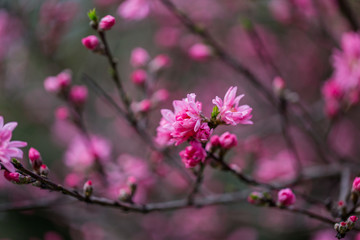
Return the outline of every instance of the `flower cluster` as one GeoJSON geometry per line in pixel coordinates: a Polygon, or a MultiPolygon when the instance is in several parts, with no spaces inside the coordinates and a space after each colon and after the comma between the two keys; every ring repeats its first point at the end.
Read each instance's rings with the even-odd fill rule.
{"type": "Polygon", "coordinates": [[[335,224],[334,227],[334,228],[337,232],[337,238],[339,239],[344,238],[346,233],[352,229],[355,225],[355,224],[358,219],[359,218],[355,216],[351,216],[346,220],[348,221],[343,221],[335,224]]]}
{"type": "MultiPolygon", "coordinates": [[[[204,161],[206,156],[205,152],[201,143],[206,143],[209,139],[215,127],[221,124],[229,124],[233,125],[242,124],[251,124],[251,113],[252,109],[246,105],[239,106],[239,102],[243,95],[236,97],[236,87],[230,87],[225,96],[224,101],[218,97],[212,101],[216,104],[210,120],[205,117],[202,113],[202,103],[196,100],[196,96],[194,93],[188,94],[185,99],[173,101],[174,112],[166,108],[161,110],[162,117],[157,132],[156,142],[160,145],[178,145],[186,141],[190,141],[191,146],[187,147],[180,155],[186,167],[194,167],[200,162],[204,161]]],[[[237,144],[237,140],[235,136],[227,132],[220,136],[213,136],[207,148],[209,150],[213,147],[221,147],[225,149],[229,149],[237,144]]]]}
{"type": "Polygon", "coordinates": [[[325,101],[325,109],[328,116],[333,117],[337,115],[341,109],[345,109],[359,102],[360,98],[360,34],[353,32],[343,33],[341,44],[341,50],[336,50],[332,56],[332,64],[334,68],[334,72],[330,79],[323,85],[322,91],[325,101]]]}

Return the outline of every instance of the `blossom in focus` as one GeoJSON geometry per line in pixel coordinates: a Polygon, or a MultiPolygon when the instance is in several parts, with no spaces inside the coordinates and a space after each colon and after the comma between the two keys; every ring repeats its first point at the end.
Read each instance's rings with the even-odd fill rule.
{"type": "MultiPolygon", "coordinates": [[[[202,121],[201,112],[202,104],[195,100],[196,95],[193,93],[187,95],[187,97],[181,100],[177,100],[173,101],[174,113],[170,110],[166,109],[161,109],[162,118],[160,122],[160,125],[157,129],[157,135],[156,142],[161,145],[169,145],[173,143],[176,145],[178,145],[187,140],[191,137],[195,137],[201,126],[203,130],[207,131],[205,126],[202,125],[202,121]]],[[[205,136],[202,133],[201,136],[205,136]]]]}
{"type": "Polygon", "coordinates": [[[90,50],[94,50],[99,47],[99,42],[98,38],[94,35],[89,35],[91,36],[88,36],[84,38],[83,37],[81,41],[83,45],[84,46],[88,49],[90,50]]]}
{"type": "Polygon", "coordinates": [[[206,152],[202,147],[201,143],[195,141],[191,141],[193,142],[190,142],[190,146],[188,146],[182,151],[179,154],[182,160],[186,167],[187,168],[192,168],[199,164],[200,162],[204,162],[204,161],[206,157],[206,152]]]}
{"type": "Polygon", "coordinates": [[[17,124],[16,122],[10,122],[6,124],[4,124],[4,120],[2,116],[0,116],[0,162],[4,168],[5,167],[11,173],[15,172],[15,168],[11,162],[12,158],[18,159],[22,159],[23,157],[23,151],[19,148],[27,146],[27,143],[22,141],[10,141],[12,137],[12,131],[16,128],[17,124]]]}
{"type": "Polygon", "coordinates": [[[248,105],[243,105],[239,106],[239,102],[244,95],[240,95],[236,97],[237,87],[230,87],[228,91],[227,91],[223,100],[217,96],[211,101],[219,108],[219,113],[216,119],[219,119],[227,124],[235,125],[240,124],[252,124],[251,118],[253,118],[251,114],[252,110],[248,105]]]}
{"type": "Polygon", "coordinates": [[[109,15],[108,15],[104,17],[100,20],[99,25],[99,29],[102,30],[109,30],[114,26],[115,22],[115,18],[113,16],[109,15]]]}
{"type": "Polygon", "coordinates": [[[148,16],[148,15],[150,11],[150,2],[147,0],[127,0],[123,2],[122,2],[118,8],[117,11],[118,15],[125,19],[130,20],[141,20],[148,16]]]}
{"type": "Polygon", "coordinates": [[[296,198],[294,194],[291,189],[287,188],[285,189],[283,189],[278,192],[278,204],[281,206],[290,206],[294,204],[296,200],[296,198]]]}

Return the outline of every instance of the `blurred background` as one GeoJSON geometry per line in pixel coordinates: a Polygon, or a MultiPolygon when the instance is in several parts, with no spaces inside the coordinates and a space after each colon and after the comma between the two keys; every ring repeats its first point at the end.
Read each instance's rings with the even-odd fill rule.
{"type": "MultiPolygon", "coordinates": [[[[132,81],[133,67],[130,62],[131,52],[138,47],[146,49],[152,60],[161,53],[170,58],[169,64],[156,75],[154,90],[166,89],[169,95],[160,101],[145,116],[149,134],[154,137],[161,117],[160,108],[172,108],[172,100],[184,98],[187,93],[196,93],[197,99],[202,102],[204,115],[210,116],[213,105],[211,100],[217,96],[222,98],[230,86],[238,86],[238,94],[246,94],[240,103],[252,106],[254,124],[234,127],[218,127],[216,134],[229,131],[237,135],[240,144],[227,156],[230,162],[235,163],[258,180],[269,182],[283,182],[294,178],[293,158],[282,138],[279,117],[264,97],[244,78],[209,53],[205,56],[199,56],[191,50],[194,45],[205,42],[192,34],[157,0],[136,0],[139,7],[130,16],[122,13],[122,5],[134,0],[46,0],[0,0],[0,114],[6,122],[15,121],[19,124],[13,134],[13,139],[25,141],[40,151],[44,162],[49,166],[51,179],[66,186],[81,189],[86,178],[94,181],[94,194],[116,199],[120,188],[129,176],[135,175],[139,181],[135,200],[140,203],[172,200],[185,197],[190,187],[177,165],[169,164],[151,150],[129,125],[97,95],[96,90],[87,79],[91,78],[119,102],[106,58],[87,50],[81,43],[81,39],[96,32],[89,26],[87,12],[96,7],[98,16],[113,15],[117,22],[111,31],[106,32],[109,44],[118,62],[118,68],[127,93],[138,103],[147,98],[145,92],[132,81]],[[73,84],[87,86],[89,95],[84,111],[85,124],[99,145],[106,161],[106,187],[101,182],[101,177],[92,166],[81,167],[81,160],[88,151],[79,141],[77,129],[68,121],[59,117],[59,107],[65,106],[64,102],[44,90],[44,80],[49,76],[55,76],[66,69],[71,70],[73,84]]],[[[359,154],[359,113],[356,106],[334,121],[326,114],[321,88],[332,75],[332,54],[341,47],[341,38],[344,33],[354,29],[342,12],[336,0],[175,0],[175,4],[201,26],[209,30],[218,41],[231,55],[248,68],[270,89],[275,76],[281,76],[293,95],[309,113],[319,127],[329,126],[325,143],[342,157],[356,159],[359,154]]],[[[281,211],[251,206],[244,201],[236,204],[149,214],[124,213],[120,210],[87,205],[61,195],[27,185],[16,185],[0,178],[0,240],[42,239],[49,240],[72,239],[100,240],[117,239],[152,239],[157,240],[176,239],[199,240],[221,239],[232,240],[312,239],[317,240],[334,239],[335,233],[332,228],[309,218],[281,211]]],[[[302,184],[299,189],[322,200],[338,198],[339,175],[333,175],[302,184]]],[[[292,127],[291,132],[303,165],[310,168],[323,164],[310,137],[297,127],[292,127]]],[[[248,188],[230,175],[208,168],[205,173],[204,186],[214,193],[237,191],[248,188]]],[[[356,22],[360,22],[356,14],[360,9],[360,1],[347,0],[356,22]]],[[[312,204],[314,211],[326,215],[326,211],[312,204]]],[[[173,149],[174,153],[183,150],[182,146],[173,149]]],[[[360,239],[353,235],[349,234],[348,239],[360,239]]],[[[299,111],[299,106],[295,104],[294,111],[299,111]]],[[[299,199],[299,205],[308,206],[299,199]]],[[[26,157],[28,148],[24,152],[26,157]]]]}

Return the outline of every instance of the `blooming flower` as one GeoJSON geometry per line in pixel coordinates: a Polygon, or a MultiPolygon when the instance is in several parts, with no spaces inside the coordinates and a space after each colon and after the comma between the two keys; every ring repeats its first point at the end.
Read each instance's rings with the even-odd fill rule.
{"type": "Polygon", "coordinates": [[[239,106],[239,102],[244,95],[240,95],[236,97],[237,87],[230,87],[225,96],[223,100],[217,96],[211,101],[219,108],[219,113],[217,117],[219,119],[227,124],[235,125],[239,124],[252,124],[251,120],[252,116],[251,114],[252,110],[248,105],[243,105],[239,106]]]}
{"type": "Polygon", "coordinates": [[[294,204],[296,200],[296,198],[294,194],[291,189],[287,188],[279,191],[278,196],[278,204],[281,206],[290,206],[294,204]]]}
{"type": "Polygon", "coordinates": [[[5,167],[9,172],[15,172],[15,168],[11,162],[11,158],[22,159],[23,157],[23,152],[19,148],[27,146],[27,143],[22,141],[10,141],[12,137],[12,131],[16,128],[17,124],[16,122],[10,122],[4,125],[4,120],[2,116],[0,116],[0,162],[4,168],[5,167]]]}
{"type": "Polygon", "coordinates": [[[186,168],[190,168],[194,167],[201,162],[202,162],[205,160],[206,156],[206,152],[202,147],[201,143],[195,141],[191,141],[193,142],[190,142],[190,146],[188,146],[182,151],[179,154],[182,160],[186,167],[186,168]]]}

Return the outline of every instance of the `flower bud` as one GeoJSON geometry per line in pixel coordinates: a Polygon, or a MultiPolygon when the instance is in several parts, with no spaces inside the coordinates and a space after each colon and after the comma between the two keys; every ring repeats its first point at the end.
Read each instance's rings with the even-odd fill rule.
{"type": "Polygon", "coordinates": [[[150,57],[148,53],[145,49],[139,47],[134,49],[133,50],[131,54],[130,63],[133,67],[138,68],[136,67],[141,67],[146,65],[150,58],[150,57]]]}
{"type": "Polygon", "coordinates": [[[221,147],[225,149],[229,149],[237,145],[238,142],[237,139],[236,135],[232,134],[228,133],[230,132],[224,132],[219,138],[219,142],[221,147]]]}
{"type": "Polygon", "coordinates": [[[131,191],[131,196],[134,196],[137,188],[137,179],[133,176],[129,176],[131,177],[128,177],[126,184],[128,185],[131,191]]]}
{"type": "Polygon", "coordinates": [[[356,177],[353,182],[352,187],[352,191],[355,192],[359,193],[360,191],[360,177],[356,177]]]}
{"type": "Polygon", "coordinates": [[[278,96],[283,96],[283,95],[285,88],[285,84],[284,80],[280,77],[275,77],[272,83],[273,87],[273,89],[274,93],[278,96]]]}
{"type": "Polygon", "coordinates": [[[209,46],[202,43],[197,43],[190,48],[188,53],[191,59],[198,61],[203,61],[208,59],[213,55],[212,50],[209,46]]]}
{"type": "Polygon", "coordinates": [[[164,68],[169,66],[170,64],[170,59],[167,55],[163,54],[161,54],[157,56],[149,63],[149,68],[151,72],[156,72],[162,70],[164,68]]]}
{"type": "Polygon", "coordinates": [[[48,169],[47,165],[43,164],[40,166],[40,168],[39,172],[41,176],[47,177],[49,173],[49,167],[48,169]]]}
{"type": "Polygon", "coordinates": [[[70,91],[70,93],[69,97],[71,102],[78,106],[83,106],[83,105],[86,101],[87,100],[88,92],[87,88],[84,86],[73,86],[70,91]]]}
{"type": "Polygon", "coordinates": [[[59,120],[64,120],[68,119],[70,115],[67,107],[58,107],[55,111],[55,117],[59,120]]]}
{"type": "Polygon", "coordinates": [[[92,182],[93,181],[90,180],[86,181],[83,187],[83,191],[86,198],[89,198],[92,194],[93,191],[92,182]]]}
{"type": "Polygon", "coordinates": [[[147,112],[151,109],[152,105],[151,101],[149,99],[145,99],[140,102],[133,102],[131,106],[132,110],[136,113],[142,112],[143,113],[147,112]]]}
{"type": "Polygon", "coordinates": [[[138,69],[134,71],[131,75],[131,79],[134,84],[139,85],[143,85],[145,82],[147,78],[147,74],[146,71],[145,71],[141,69],[138,69]]]}
{"type": "Polygon", "coordinates": [[[296,198],[294,194],[291,189],[287,188],[279,191],[278,196],[278,205],[282,207],[285,207],[290,206],[294,204],[296,200],[296,198]]]}
{"type": "Polygon", "coordinates": [[[88,36],[82,39],[82,43],[86,48],[90,50],[94,50],[98,48],[99,44],[99,42],[98,38],[94,35],[89,35],[91,36],[88,36]]]}
{"type": "Polygon", "coordinates": [[[159,90],[155,92],[152,96],[152,100],[157,103],[159,102],[163,102],[167,100],[169,96],[169,92],[165,89],[159,89],[159,90]]]}
{"type": "Polygon", "coordinates": [[[56,76],[57,78],[58,83],[61,88],[64,89],[68,88],[70,85],[72,79],[71,72],[70,70],[65,70],[63,71],[56,76]]]}
{"type": "Polygon", "coordinates": [[[110,15],[108,15],[104,17],[100,20],[99,26],[99,30],[109,30],[114,26],[115,22],[116,22],[114,17],[110,15]]]}
{"type": "Polygon", "coordinates": [[[257,205],[262,205],[263,203],[263,194],[259,192],[253,192],[248,196],[247,200],[250,204],[257,205]]]}
{"type": "Polygon", "coordinates": [[[5,169],[4,174],[5,179],[6,179],[11,182],[15,183],[19,183],[20,181],[20,174],[16,172],[10,172],[6,170],[5,169]]]}
{"type": "Polygon", "coordinates": [[[42,164],[42,159],[40,154],[39,151],[34,148],[31,147],[28,153],[29,160],[32,167],[36,172],[39,172],[39,170],[42,164]]]}
{"type": "Polygon", "coordinates": [[[354,227],[356,222],[358,219],[358,217],[354,216],[350,216],[347,221],[347,226],[348,230],[350,230],[354,227]]]}
{"type": "Polygon", "coordinates": [[[57,77],[53,76],[49,76],[51,77],[47,77],[44,81],[44,87],[47,92],[52,93],[58,93],[60,90],[60,86],[58,82],[57,77]]]}

